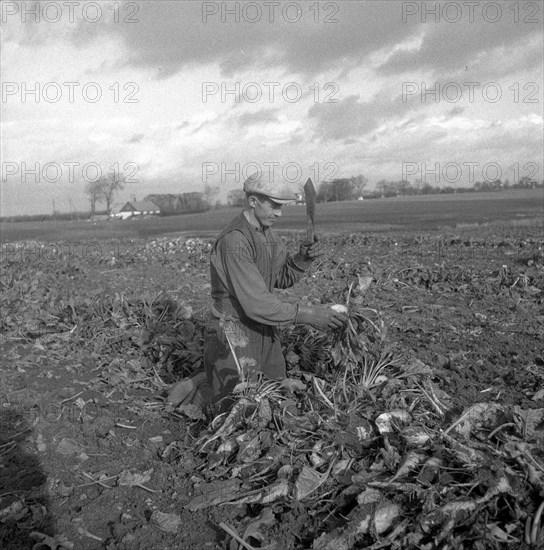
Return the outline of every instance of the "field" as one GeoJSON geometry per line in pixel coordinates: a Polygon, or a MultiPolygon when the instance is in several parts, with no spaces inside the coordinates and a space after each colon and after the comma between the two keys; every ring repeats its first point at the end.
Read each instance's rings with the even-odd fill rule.
{"type": "MultiPolygon", "coordinates": [[[[468,225],[481,225],[509,220],[520,221],[542,219],[544,208],[544,194],[542,189],[529,190],[515,190],[493,193],[474,193],[455,195],[432,195],[421,197],[400,197],[388,199],[318,204],[317,211],[320,229],[325,232],[370,231],[407,228],[417,230],[427,229],[431,230],[442,229],[447,230],[468,225]]],[[[0,242],[11,242],[25,240],[34,240],[50,242],[109,239],[116,238],[121,240],[145,238],[166,234],[186,233],[190,236],[213,236],[228,223],[238,209],[223,208],[205,213],[159,218],[152,217],[122,222],[118,221],[90,223],[86,221],[58,222],[53,221],[6,223],[0,225],[0,242]]],[[[305,205],[285,206],[281,228],[299,230],[305,227],[305,205]]]]}
{"type": "MultiPolygon", "coordinates": [[[[325,255],[297,285],[280,293],[286,302],[349,303],[353,332],[325,335],[301,326],[284,330],[282,341],[290,369],[289,383],[246,385],[236,397],[246,413],[230,424],[222,416],[210,426],[196,409],[166,403],[170,385],[199,368],[209,298],[208,255],[213,236],[237,211],[223,210],[200,215],[138,220],[134,222],[2,224],[1,276],[0,548],[23,550],[43,541],[45,548],[95,550],[283,548],[298,549],[401,548],[405,550],[534,549],[544,547],[544,346],[544,247],[542,190],[493,194],[365,201],[356,203],[318,205],[317,218],[325,255]]],[[[293,251],[304,227],[304,206],[287,207],[278,228],[293,251]]]]}

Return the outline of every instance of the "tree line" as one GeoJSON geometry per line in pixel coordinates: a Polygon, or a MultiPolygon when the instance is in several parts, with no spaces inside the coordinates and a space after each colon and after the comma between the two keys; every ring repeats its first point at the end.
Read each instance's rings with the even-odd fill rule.
{"type": "Polygon", "coordinates": [[[448,194],[470,192],[498,191],[512,188],[533,189],[539,187],[544,187],[544,181],[538,182],[527,176],[522,177],[519,181],[513,184],[507,179],[503,181],[499,179],[492,181],[476,181],[472,187],[459,187],[434,185],[418,180],[411,182],[407,180],[391,180],[382,179],[377,182],[374,191],[363,192],[369,180],[362,175],[346,178],[340,178],[327,182],[322,182],[318,187],[316,198],[319,202],[344,201],[359,199],[417,195],[442,194],[448,194]]]}
{"type": "MultiPolygon", "coordinates": [[[[522,177],[519,181],[512,183],[507,179],[503,180],[499,179],[492,181],[476,181],[472,187],[459,187],[432,185],[419,179],[412,182],[405,180],[390,180],[382,179],[377,182],[374,190],[366,190],[369,179],[360,173],[359,175],[322,182],[317,186],[316,201],[321,202],[336,202],[363,199],[401,196],[479,192],[491,192],[509,189],[527,189],[544,188],[544,180],[539,182],[527,176],[522,177]]],[[[97,205],[102,204],[106,207],[99,211],[104,214],[109,214],[116,193],[124,188],[124,184],[111,173],[92,182],[88,182],[85,187],[85,192],[89,197],[91,209],[90,217],[98,213],[97,205]]],[[[77,212],[64,213],[54,212],[53,215],[41,215],[30,216],[26,215],[3,217],[2,221],[8,220],[13,221],[53,219],[85,219],[89,217],[89,212],[77,212]]],[[[218,197],[221,187],[207,184],[203,188],[201,194],[207,208],[220,208],[222,204],[218,197]]],[[[227,193],[226,201],[227,206],[240,207],[244,205],[245,193],[240,189],[233,189],[227,193]]]]}
{"type": "MultiPolygon", "coordinates": [[[[374,190],[367,190],[368,178],[361,174],[360,175],[321,182],[317,187],[316,198],[317,202],[336,202],[363,199],[380,198],[400,196],[461,193],[496,191],[519,188],[524,189],[532,189],[544,186],[544,181],[538,182],[527,176],[522,177],[517,183],[512,183],[507,179],[503,180],[499,179],[492,181],[476,181],[471,187],[436,186],[418,179],[413,182],[405,180],[392,180],[382,179],[377,182],[374,190]]],[[[227,193],[227,205],[233,207],[240,207],[244,205],[245,193],[240,189],[233,189],[227,193]]],[[[206,198],[210,196],[209,192],[205,194],[206,198]]]]}

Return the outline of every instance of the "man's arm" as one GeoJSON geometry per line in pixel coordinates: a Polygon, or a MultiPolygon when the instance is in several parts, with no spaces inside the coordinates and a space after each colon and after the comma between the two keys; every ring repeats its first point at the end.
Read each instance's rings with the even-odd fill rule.
{"type": "Polygon", "coordinates": [[[322,255],[319,245],[320,236],[314,235],[315,241],[312,245],[306,244],[301,244],[299,252],[293,256],[288,253],[283,245],[280,250],[283,255],[282,267],[280,269],[276,278],[275,287],[283,289],[292,286],[301,279],[312,264],[315,259],[322,255]]]}
{"type": "Polygon", "coordinates": [[[303,277],[308,267],[304,268],[297,266],[290,254],[286,252],[286,256],[282,266],[279,271],[275,283],[275,288],[283,289],[291,287],[303,277]]]}
{"type": "Polygon", "coordinates": [[[226,285],[230,293],[235,296],[247,316],[255,322],[273,326],[282,326],[294,323],[297,311],[297,305],[283,302],[274,294],[270,292],[253,259],[248,242],[241,232],[231,231],[217,243],[217,260],[221,265],[226,285]]]}

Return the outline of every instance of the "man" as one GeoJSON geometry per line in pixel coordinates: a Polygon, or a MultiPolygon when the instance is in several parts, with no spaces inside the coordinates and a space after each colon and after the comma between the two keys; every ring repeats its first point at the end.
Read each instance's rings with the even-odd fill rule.
{"type": "Polygon", "coordinates": [[[339,328],[347,322],[347,316],[322,306],[311,307],[284,302],[273,292],[273,288],[289,288],[302,277],[319,253],[317,240],[313,243],[301,243],[299,252],[291,257],[272,226],[281,215],[283,205],[296,200],[295,194],[283,187],[254,174],[243,183],[246,196],[244,210],[220,234],[211,250],[210,265],[212,305],[210,319],[205,335],[204,348],[204,368],[206,377],[201,374],[193,378],[193,384],[180,383],[183,388],[176,399],[168,398],[172,403],[187,402],[187,390],[197,387],[189,401],[198,405],[208,401],[215,403],[223,401],[240,381],[240,369],[249,377],[258,371],[272,379],[285,378],[286,368],[279,338],[279,328],[295,323],[309,325],[319,330],[339,328]],[[227,326],[235,327],[234,334],[227,326]]]}
{"type": "Polygon", "coordinates": [[[285,363],[279,338],[279,328],[295,323],[308,324],[320,330],[340,327],[347,322],[347,317],[326,307],[310,307],[283,302],[273,292],[273,288],[288,288],[300,279],[319,254],[317,242],[302,244],[298,253],[291,258],[277,233],[271,228],[281,215],[283,205],[296,200],[295,195],[289,190],[254,174],[243,183],[246,200],[244,210],[220,234],[212,249],[210,262],[212,307],[212,319],[206,333],[204,348],[204,364],[208,380],[213,392],[214,400],[226,397],[239,381],[237,359],[248,372],[261,372],[271,379],[281,379],[285,377],[285,363]],[[231,348],[219,319],[226,316],[234,318],[241,337],[239,346],[231,348]]]}

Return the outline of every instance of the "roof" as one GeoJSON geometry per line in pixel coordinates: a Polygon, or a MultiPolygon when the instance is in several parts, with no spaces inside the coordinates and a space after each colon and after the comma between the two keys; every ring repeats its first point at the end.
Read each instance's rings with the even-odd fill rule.
{"type": "Polygon", "coordinates": [[[110,211],[110,215],[112,214],[116,214],[120,212],[124,206],[124,203],[114,203],[111,208],[110,211]]]}
{"type": "Polygon", "coordinates": [[[122,208],[123,211],[129,210],[141,212],[153,212],[160,211],[160,209],[154,202],[147,200],[142,201],[130,201],[125,204],[122,208]]]}

